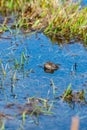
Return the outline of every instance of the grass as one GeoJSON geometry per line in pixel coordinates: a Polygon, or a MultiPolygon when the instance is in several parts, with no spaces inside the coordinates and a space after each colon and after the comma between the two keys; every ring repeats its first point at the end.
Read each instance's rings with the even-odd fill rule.
{"type": "Polygon", "coordinates": [[[70,105],[74,105],[75,103],[79,104],[77,103],[82,104],[80,103],[86,104],[85,91],[86,90],[81,90],[76,92],[72,90],[72,88],[70,87],[72,87],[70,83],[67,88],[61,97],[62,97],[62,100],[65,101],[70,105]]]}
{"type": "Polygon", "coordinates": [[[13,1],[15,0],[11,0],[5,1],[7,0],[1,0],[0,3],[0,13],[8,18],[6,20],[6,17],[2,24],[0,30],[0,32],[2,32],[9,29],[11,31],[10,27],[11,28],[17,28],[22,29],[23,32],[38,31],[43,31],[44,33],[52,38],[53,37],[56,39],[62,39],[64,40],[68,38],[69,39],[73,38],[77,39],[82,40],[86,43],[87,43],[87,7],[80,9],[79,3],[74,3],[69,1],[59,0],[56,3],[56,0],[19,0],[13,1]],[[9,16],[10,18],[12,14],[14,17],[14,21],[11,25],[11,27],[7,26],[8,20],[9,22],[9,16]]]}

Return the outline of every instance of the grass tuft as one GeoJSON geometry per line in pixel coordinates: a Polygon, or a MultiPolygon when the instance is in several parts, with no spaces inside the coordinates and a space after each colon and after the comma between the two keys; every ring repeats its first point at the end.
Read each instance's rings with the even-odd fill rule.
{"type": "MultiPolygon", "coordinates": [[[[54,36],[58,39],[62,38],[66,39],[68,36],[68,39],[74,38],[76,39],[83,40],[86,44],[87,42],[87,7],[80,8],[80,3],[76,2],[73,2],[69,0],[30,0],[11,0],[5,1],[7,0],[1,0],[0,3],[0,13],[3,15],[8,16],[12,14],[14,14],[15,17],[11,27],[15,27],[22,29],[22,31],[26,32],[35,31],[42,31],[47,35],[51,37],[55,37],[54,36]]],[[[6,27],[6,31],[9,27],[7,26],[3,26],[5,31],[5,27],[6,27]]],[[[3,29],[1,28],[0,27],[1,33],[3,29]]]]}

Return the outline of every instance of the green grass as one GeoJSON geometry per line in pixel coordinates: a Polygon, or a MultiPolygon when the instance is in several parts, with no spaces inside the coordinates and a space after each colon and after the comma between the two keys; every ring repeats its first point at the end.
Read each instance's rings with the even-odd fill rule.
{"type": "MultiPolygon", "coordinates": [[[[22,29],[23,32],[31,32],[32,30],[37,31],[42,31],[47,35],[51,37],[56,37],[54,38],[58,39],[62,38],[67,39],[68,36],[68,39],[74,38],[76,39],[83,40],[86,44],[87,42],[87,7],[85,7],[81,9],[79,9],[79,3],[75,3],[64,0],[59,0],[56,4],[55,0],[16,0],[11,0],[5,1],[7,0],[1,0],[0,3],[0,13],[5,16],[14,15],[15,17],[14,22],[13,22],[11,27],[22,29]]],[[[3,23],[5,22],[4,20],[2,25],[0,29],[0,32],[2,32],[8,29],[11,31],[7,25],[3,23]]]]}

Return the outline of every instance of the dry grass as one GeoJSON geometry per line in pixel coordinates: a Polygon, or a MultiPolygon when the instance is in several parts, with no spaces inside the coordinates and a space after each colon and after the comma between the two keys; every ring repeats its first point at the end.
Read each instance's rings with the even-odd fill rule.
{"type": "Polygon", "coordinates": [[[73,3],[72,0],[66,0],[63,2],[64,0],[54,0],[56,1],[50,0],[12,0],[5,1],[7,0],[1,0],[0,3],[0,12],[5,15],[9,15],[13,12],[16,16],[16,21],[14,21],[14,27],[16,26],[23,30],[24,32],[28,32],[33,30],[37,30],[42,31],[47,35],[52,37],[53,36],[58,39],[63,37],[64,38],[68,37],[69,39],[74,38],[76,38],[82,40],[86,43],[87,41],[87,7],[85,7],[81,9],[79,9],[79,3],[73,3]],[[15,25],[16,24],[18,25],[15,25]]]}

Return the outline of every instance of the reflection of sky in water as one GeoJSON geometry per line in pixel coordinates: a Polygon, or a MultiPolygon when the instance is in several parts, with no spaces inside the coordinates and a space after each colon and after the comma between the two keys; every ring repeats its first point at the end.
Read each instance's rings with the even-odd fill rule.
{"type": "Polygon", "coordinates": [[[82,0],[82,5],[87,5],[87,0],[82,0]]]}
{"type": "MultiPolygon", "coordinates": [[[[30,70],[28,69],[33,69],[34,73],[29,74],[29,77],[27,77],[23,78],[23,72],[17,73],[17,77],[19,78],[18,82],[15,85],[14,92],[17,96],[16,100],[15,98],[11,96],[11,88],[10,81],[9,75],[10,77],[10,73],[8,70],[8,77],[5,81],[4,86],[5,87],[4,94],[2,90],[1,92],[0,99],[2,100],[1,105],[1,109],[3,112],[3,107],[7,97],[7,102],[17,102],[23,104],[26,100],[24,99],[30,96],[35,96],[39,97],[48,98],[47,97],[51,99],[53,98],[52,89],[50,86],[50,79],[53,79],[54,83],[58,89],[57,95],[61,95],[70,83],[72,84],[72,88],[76,91],[76,90],[87,89],[87,52],[86,47],[79,43],[72,44],[56,45],[52,44],[50,40],[42,34],[38,34],[36,35],[29,36],[28,34],[25,38],[22,34],[22,36],[16,36],[15,39],[13,38],[9,40],[2,40],[1,38],[0,47],[0,59],[3,59],[4,64],[4,66],[7,62],[12,66],[14,62],[8,62],[11,59],[17,58],[20,62],[20,56],[23,51],[24,51],[30,56],[29,61],[29,62],[25,67],[25,71],[30,70]],[[56,71],[52,74],[44,72],[43,67],[44,63],[48,62],[46,61],[50,61],[60,65],[60,69],[56,71]],[[77,68],[74,67],[75,63],[77,64],[77,68]]],[[[87,121],[87,117],[85,116],[87,112],[87,108],[85,106],[81,107],[80,105],[76,105],[75,109],[71,109],[67,104],[62,102],[63,101],[57,101],[53,110],[56,114],[52,116],[40,116],[40,124],[41,125],[37,126],[33,124],[29,124],[29,119],[25,122],[27,122],[25,126],[26,130],[30,129],[37,130],[37,129],[44,130],[44,129],[49,130],[65,130],[63,129],[69,130],[70,128],[71,122],[71,118],[73,115],[77,115],[81,118],[80,124],[80,128],[86,128],[86,126],[85,122],[87,121]]],[[[6,124],[8,128],[15,125],[15,123],[17,127],[20,121],[21,123],[21,118],[17,123],[17,118],[14,122],[10,121],[6,124]]],[[[6,112],[10,113],[9,110],[4,109],[4,112],[6,112]]],[[[15,113],[12,111],[11,109],[11,113],[15,113]]],[[[13,129],[16,130],[16,128],[13,129]]]]}

